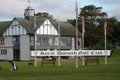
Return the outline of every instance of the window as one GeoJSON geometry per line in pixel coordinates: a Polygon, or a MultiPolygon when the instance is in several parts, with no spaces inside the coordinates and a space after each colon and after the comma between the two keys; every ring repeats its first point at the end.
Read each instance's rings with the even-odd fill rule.
{"type": "MultiPolygon", "coordinates": [[[[39,46],[58,46],[58,37],[54,36],[42,36],[40,37],[41,36],[37,37],[37,39],[36,43],[37,41],[36,45],[39,46]]],[[[61,37],[59,41],[60,41],[60,45],[66,47],[71,46],[71,38],[69,37],[61,37]]]]}
{"type": "Polygon", "coordinates": [[[41,46],[55,46],[54,39],[54,37],[50,36],[42,36],[40,37],[41,36],[37,37],[37,41],[36,45],[41,46]]]}
{"type": "Polygon", "coordinates": [[[33,46],[34,46],[34,36],[31,36],[30,39],[30,45],[33,46]]]}
{"type": "Polygon", "coordinates": [[[7,49],[1,49],[1,55],[7,55],[7,49]]]}
{"type": "MultiPolygon", "coordinates": [[[[54,37],[53,40],[53,44],[54,46],[58,46],[58,37],[54,37]]],[[[60,41],[60,40],[59,39],[59,41],[60,41]]]]}
{"type": "Polygon", "coordinates": [[[42,45],[44,46],[48,46],[48,37],[42,37],[42,45]]]}
{"type": "Polygon", "coordinates": [[[4,42],[4,38],[0,38],[0,45],[4,45],[5,43],[4,42]]]}
{"type": "Polygon", "coordinates": [[[20,43],[20,37],[18,36],[13,36],[13,46],[21,46],[19,45],[20,43]]]}
{"type": "Polygon", "coordinates": [[[71,46],[71,41],[70,37],[61,37],[61,46],[71,46]]]}
{"type": "Polygon", "coordinates": [[[53,37],[49,37],[48,40],[48,46],[53,46],[53,37]]]}
{"type": "Polygon", "coordinates": [[[18,36],[13,36],[13,43],[19,43],[20,41],[20,37],[18,36]]]}

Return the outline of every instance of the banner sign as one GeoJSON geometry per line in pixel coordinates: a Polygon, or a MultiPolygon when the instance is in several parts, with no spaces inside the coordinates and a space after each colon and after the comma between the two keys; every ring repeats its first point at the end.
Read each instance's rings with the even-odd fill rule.
{"type": "Polygon", "coordinates": [[[31,56],[108,56],[112,55],[110,54],[110,50],[52,50],[44,51],[46,50],[42,51],[38,50],[40,51],[31,51],[31,56]]]}

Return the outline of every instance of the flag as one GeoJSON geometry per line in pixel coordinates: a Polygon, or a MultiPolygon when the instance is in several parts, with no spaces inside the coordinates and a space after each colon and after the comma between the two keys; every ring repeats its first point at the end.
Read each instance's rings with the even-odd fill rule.
{"type": "Polygon", "coordinates": [[[86,33],[85,32],[85,19],[83,15],[82,20],[82,34],[86,33]]]}
{"type": "Polygon", "coordinates": [[[106,36],[107,30],[106,32],[107,24],[106,20],[105,18],[104,27],[104,33],[106,36]]]}

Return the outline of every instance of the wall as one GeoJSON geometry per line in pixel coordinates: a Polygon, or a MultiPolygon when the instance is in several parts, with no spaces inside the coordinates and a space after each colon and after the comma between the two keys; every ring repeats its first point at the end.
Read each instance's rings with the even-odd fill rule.
{"type": "Polygon", "coordinates": [[[13,50],[12,37],[4,37],[4,41],[5,45],[0,45],[0,56],[0,60],[13,60],[13,50]],[[1,55],[2,52],[1,51],[2,50],[4,49],[8,51],[7,52],[4,56],[4,54],[1,55]]]}
{"type": "Polygon", "coordinates": [[[23,35],[25,36],[20,36],[20,60],[30,60],[30,37],[27,35],[23,35]]]}

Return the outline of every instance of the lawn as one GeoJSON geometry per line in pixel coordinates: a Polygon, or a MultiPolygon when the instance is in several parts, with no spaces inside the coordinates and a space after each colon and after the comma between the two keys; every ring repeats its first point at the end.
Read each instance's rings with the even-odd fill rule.
{"type": "Polygon", "coordinates": [[[38,62],[38,67],[34,67],[30,66],[27,65],[27,62],[16,62],[17,66],[18,64],[19,69],[16,71],[11,71],[9,70],[11,66],[8,62],[1,61],[0,64],[0,65],[2,68],[0,71],[0,80],[23,80],[21,79],[28,80],[120,80],[120,50],[115,50],[115,51],[112,55],[112,56],[108,58],[108,63],[106,66],[104,63],[104,58],[100,58],[100,64],[98,65],[94,64],[90,64],[86,66],[82,66],[81,63],[81,61],[79,61],[79,68],[76,69],[75,66],[75,60],[62,60],[61,65],[60,67],[56,65],[54,68],[52,65],[45,65],[42,67],[40,66],[40,62],[38,62]]]}

